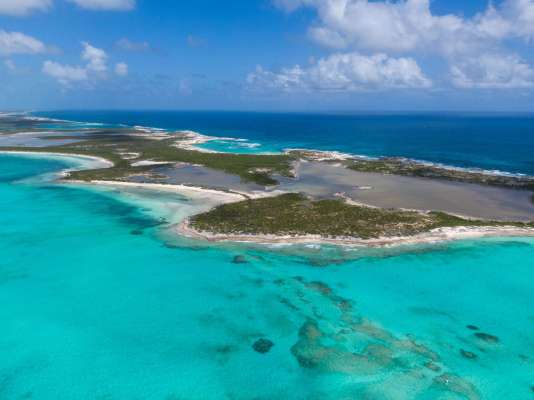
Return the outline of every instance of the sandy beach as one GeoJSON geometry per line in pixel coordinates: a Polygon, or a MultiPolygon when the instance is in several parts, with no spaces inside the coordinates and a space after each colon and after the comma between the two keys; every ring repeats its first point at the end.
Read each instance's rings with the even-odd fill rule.
{"type": "MultiPolygon", "coordinates": [[[[27,157],[42,158],[46,158],[61,159],[68,160],[76,162],[81,162],[80,167],[82,169],[110,168],[114,166],[114,163],[104,158],[94,156],[90,156],[79,154],[68,154],[49,152],[14,151],[0,151],[0,154],[13,154],[27,157]]],[[[74,171],[70,168],[65,171],[74,171]]]]}

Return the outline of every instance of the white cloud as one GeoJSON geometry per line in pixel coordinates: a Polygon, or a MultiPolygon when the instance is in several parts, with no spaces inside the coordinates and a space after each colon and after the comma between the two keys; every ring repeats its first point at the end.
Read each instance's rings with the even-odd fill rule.
{"type": "Polygon", "coordinates": [[[289,12],[301,7],[311,7],[317,11],[318,21],[309,30],[310,36],[316,41],[328,47],[391,52],[436,51],[447,56],[463,54],[494,46],[502,39],[513,37],[519,37],[529,40],[534,39],[534,0],[504,0],[498,8],[490,4],[487,9],[471,18],[466,18],[452,14],[436,15],[432,13],[429,0],[370,1],[366,0],[275,0],[275,4],[289,12]]]}
{"type": "Polygon", "coordinates": [[[104,50],[97,48],[93,46],[87,42],[82,42],[83,48],[82,59],[88,61],[87,69],[97,72],[102,73],[107,71],[107,60],[108,56],[104,50]]]}
{"type": "Polygon", "coordinates": [[[534,69],[524,62],[518,56],[512,55],[490,54],[486,54],[481,56],[467,59],[457,64],[451,65],[451,74],[454,86],[461,88],[500,89],[507,89],[530,88],[534,87],[534,69]]]}
{"type": "Polygon", "coordinates": [[[39,40],[19,32],[7,32],[3,30],[0,30],[0,55],[24,54],[35,54],[44,53],[47,51],[47,47],[39,40]]]}
{"type": "MultiPolygon", "coordinates": [[[[46,61],[43,65],[43,71],[44,73],[57,79],[59,83],[69,86],[74,82],[80,82],[84,81],[93,82],[108,78],[108,66],[107,64],[108,56],[104,50],[95,47],[87,42],[82,42],[83,49],[81,54],[81,58],[87,64],[76,66],[66,65],[51,61],[46,61]]],[[[128,72],[128,66],[124,63],[118,63],[115,67],[115,71],[118,75],[125,76],[128,72]]]]}
{"type": "Polygon", "coordinates": [[[522,37],[530,41],[534,41],[534,0],[506,0],[502,8],[502,12],[506,20],[510,21],[511,26],[510,31],[518,37],[522,37]]]}
{"type": "Polygon", "coordinates": [[[350,51],[393,54],[403,54],[412,58],[432,54],[449,66],[451,80],[454,86],[476,88],[504,88],[531,87],[531,67],[508,49],[511,40],[521,39],[530,44],[534,43],[534,0],[503,0],[497,5],[489,4],[485,9],[469,18],[452,14],[437,15],[431,11],[430,0],[274,0],[275,4],[290,13],[301,7],[307,7],[316,11],[317,19],[307,32],[315,42],[332,49],[350,51]]]}
{"type": "Polygon", "coordinates": [[[152,50],[152,48],[149,43],[145,41],[141,42],[133,42],[126,38],[122,38],[116,42],[115,46],[122,50],[126,51],[135,52],[147,52],[152,50]]]}
{"type": "Polygon", "coordinates": [[[115,74],[119,76],[123,77],[128,75],[129,69],[127,64],[123,62],[122,62],[115,64],[115,74]]]}
{"type": "Polygon", "coordinates": [[[68,0],[74,3],[83,8],[91,10],[100,10],[123,11],[128,11],[134,9],[136,5],[136,0],[68,0]]]}
{"type": "Polygon", "coordinates": [[[10,15],[17,16],[23,16],[28,14],[34,11],[45,11],[50,8],[52,4],[52,0],[0,0],[0,14],[10,15]]]}
{"type": "Polygon", "coordinates": [[[51,61],[44,61],[42,72],[58,80],[62,84],[68,87],[71,83],[76,82],[86,81],[88,78],[87,70],[83,67],[75,66],[64,65],[51,61]]]}
{"type": "Polygon", "coordinates": [[[320,60],[310,67],[304,68],[297,65],[290,68],[284,68],[278,72],[267,71],[260,67],[248,76],[247,81],[251,86],[288,91],[347,91],[393,89],[408,88],[428,88],[433,84],[424,74],[414,59],[410,58],[393,58],[383,54],[376,54],[372,56],[365,56],[355,52],[351,53],[336,53],[320,60]]]}

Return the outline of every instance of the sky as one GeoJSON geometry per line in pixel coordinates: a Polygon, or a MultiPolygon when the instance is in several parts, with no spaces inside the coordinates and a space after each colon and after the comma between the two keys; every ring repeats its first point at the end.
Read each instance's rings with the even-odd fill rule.
{"type": "Polygon", "coordinates": [[[192,0],[0,0],[0,110],[119,109],[345,111],[449,111],[534,111],[534,0],[396,0],[192,0]]]}

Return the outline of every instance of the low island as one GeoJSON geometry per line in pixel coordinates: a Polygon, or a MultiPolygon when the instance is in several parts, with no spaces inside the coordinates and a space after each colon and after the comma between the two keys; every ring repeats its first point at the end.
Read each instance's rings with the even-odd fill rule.
{"type": "Polygon", "coordinates": [[[189,216],[177,225],[176,231],[183,235],[212,241],[229,240],[273,243],[308,242],[372,245],[436,241],[468,237],[493,236],[534,236],[534,205],[531,200],[534,183],[534,177],[508,175],[448,168],[397,158],[367,159],[331,152],[304,150],[291,150],[278,154],[240,154],[211,152],[198,147],[212,138],[188,131],[166,132],[124,126],[98,129],[75,129],[53,133],[34,120],[25,124],[20,119],[14,121],[12,130],[0,134],[0,151],[83,156],[107,160],[105,164],[87,169],[69,171],[61,176],[61,181],[92,184],[145,186],[156,189],[185,187],[227,194],[206,212],[189,216]]]}

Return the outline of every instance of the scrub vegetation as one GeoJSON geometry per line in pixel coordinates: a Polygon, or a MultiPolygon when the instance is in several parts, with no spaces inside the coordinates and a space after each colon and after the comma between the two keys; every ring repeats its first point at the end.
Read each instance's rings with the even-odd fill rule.
{"type": "Polygon", "coordinates": [[[438,179],[444,179],[454,181],[487,185],[517,189],[534,190],[534,179],[531,177],[527,177],[500,175],[456,169],[452,169],[420,163],[415,161],[398,158],[384,158],[375,160],[350,160],[347,165],[349,169],[361,172],[368,172],[385,174],[409,176],[438,179]]]}
{"type": "Polygon", "coordinates": [[[437,228],[467,226],[499,226],[534,227],[534,224],[501,222],[466,219],[440,212],[425,213],[412,211],[381,209],[347,204],[342,200],[322,200],[314,201],[301,194],[286,194],[275,197],[247,200],[241,202],[222,205],[208,212],[192,217],[189,222],[191,227],[198,231],[218,234],[249,235],[273,235],[284,236],[319,235],[326,238],[354,238],[369,239],[382,237],[409,236],[429,231],[437,228]]]}

